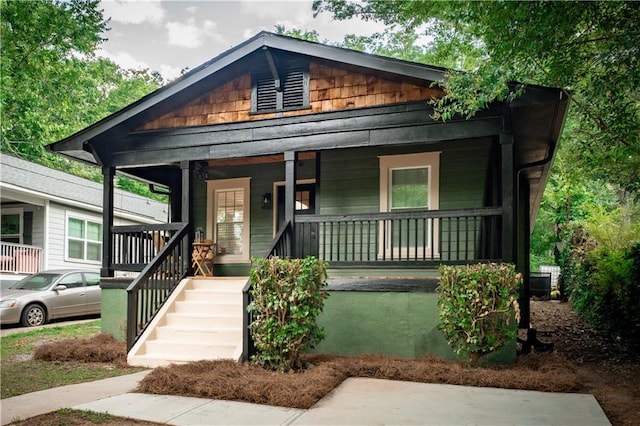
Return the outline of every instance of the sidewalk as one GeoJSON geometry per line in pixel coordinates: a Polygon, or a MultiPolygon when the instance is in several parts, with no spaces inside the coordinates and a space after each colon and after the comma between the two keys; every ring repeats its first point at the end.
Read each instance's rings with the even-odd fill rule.
{"type": "Polygon", "coordinates": [[[62,408],[70,408],[108,413],[117,416],[177,425],[356,425],[383,424],[426,425],[610,425],[600,406],[592,395],[555,393],[405,382],[374,379],[349,378],[309,410],[295,409],[238,402],[185,397],[130,393],[147,372],[47,390],[2,400],[2,426],[16,419],[24,419],[62,408]]]}

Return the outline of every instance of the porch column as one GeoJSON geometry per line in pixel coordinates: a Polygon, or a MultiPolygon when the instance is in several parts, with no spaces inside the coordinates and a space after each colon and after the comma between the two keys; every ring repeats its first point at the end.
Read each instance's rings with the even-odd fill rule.
{"type": "Polygon", "coordinates": [[[517,219],[517,270],[523,274],[523,286],[520,293],[520,299],[519,301],[521,318],[519,328],[529,328],[531,322],[530,319],[530,248],[531,224],[529,200],[530,194],[530,189],[528,180],[525,173],[518,173],[518,177],[517,206],[518,210],[517,219]]]}
{"type": "Polygon", "coordinates": [[[514,161],[514,141],[512,133],[504,129],[500,134],[501,156],[501,196],[503,212],[502,217],[502,260],[505,262],[516,263],[515,242],[515,222],[514,214],[515,210],[514,183],[515,174],[514,161]]]}
{"type": "Polygon", "coordinates": [[[291,221],[292,238],[291,241],[290,254],[294,255],[296,246],[295,217],[295,204],[296,182],[296,166],[298,157],[298,153],[294,151],[288,151],[284,153],[285,165],[285,221],[291,221]]]}
{"type": "Polygon", "coordinates": [[[111,265],[112,242],[111,233],[111,227],[113,226],[114,194],[114,185],[115,167],[103,166],[102,170],[103,174],[103,193],[102,248],[102,267],[100,273],[102,277],[114,277],[114,271],[111,265]]]}
{"type": "Polygon", "coordinates": [[[182,247],[182,259],[184,266],[188,272],[188,275],[193,275],[193,271],[190,260],[191,252],[191,244],[193,240],[191,225],[193,223],[192,219],[192,169],[193,171],[192,163],[188,161],[183,161],[180,163],[181,173],[181,193],[180,222],[189,224],[188,235],[189,235],[188,242],[190,242],[182,247]]]}

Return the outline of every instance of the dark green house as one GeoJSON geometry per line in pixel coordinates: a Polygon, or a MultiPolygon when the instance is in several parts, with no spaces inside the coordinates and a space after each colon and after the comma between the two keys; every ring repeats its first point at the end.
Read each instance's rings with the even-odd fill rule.
{"type": "MultiPolygon", "coordinates": [[[[433,120],[429,101],[444,94],[431,83],[445,79],[445,69],[362,53],[262,32],[116,113],[67,138],[47,146],[50,151],[102,167],[104,176],[103,320],[108,331],[127,338],[132,352],[147,358],[143,365],[162,364],[148,359],[182,360],[248,355],[250,338],[240,318],[248,299],[245,288],[251,257],[315,255],[330,265],[329,298],[321,320],[328,335],[318,351],[349,353],[373,352],[412,356],[433,352],[449,356],[436,325],[435,289],[438,265],[497,261],[512,262],[528,277],[529,237],[563,125],[568,100],[559,89],[527,85],[524,95],[510,103],[495,103],[471,119],[433,120]],[[170,195],[171,223],[159,226],[113,227],[113,179],[116,172],[136,176],[170,195]],[[200,348],[227,345],[227,356],[211,352],[194,355],[200,348]],[[193,277],[210,260],[215,277],[193,277]],[[119,278],[120,271],[141,272],[133,281],[119,278]],[[204,245],[213,259],[193,259],[204,245]],[[180,356],[178,347],[187,348],[191,356],[180,356]],[[209,298],[223,307],[203,306],[209,298]],[[205,243],[193,245],[196,234],[205,243]]],[[[529,325],[527,281],[523,288],[523,329],[529,325]]]]}

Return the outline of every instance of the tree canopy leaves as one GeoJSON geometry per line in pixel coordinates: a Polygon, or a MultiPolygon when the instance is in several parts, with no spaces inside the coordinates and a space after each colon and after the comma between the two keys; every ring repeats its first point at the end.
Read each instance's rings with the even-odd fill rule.
{"type": "Polygon", "coordinates": [[[123,70],[107,59],[96,57],[95,53],[108,29],[97,0],[40,0],[27,3],[14,0],[1,0],[0,12],[1,16],[0,27],[2,33],[1,78],[1,151],[46,165],[64,169],[88,178],[99,179],[101,174],[54,155],[48,155],[44,150],[44,145],[67,136],[122,108],[158,87],[162,81],[160,76],[147,71],[123,70]]]}
{"type": "Polygon", "coordinates": [[[455,67],[465,72],[452,72],[444,85],[448,95],[437,103],[436,114],[445,119],[455,114],[472,115],[491,101],[513,98],[529,84],[539,84],[561,88],[571,95],[571,109],[564,137],[571,149],[566,153],[582,173],[620,186],[637,198],[640,190],[640,48],[640,4],[633,2],[541,2],[409,1],[375,1],[318,0],[314,2],[314,13],[329,12],[337,19],[346,19],[355,16],[385,22],[393,32],[413,31],[430,36],[429,51],[449,52],[449,63],[443,60],[432,65],[451,66],[452,57],[460,51],[478,55],[474,61],[460,61],[455,67]],[[524,82],[525,86],[508,86],[511,81],[524,82]],[[452,43],[458,51],[447,50],[452,43]]]}

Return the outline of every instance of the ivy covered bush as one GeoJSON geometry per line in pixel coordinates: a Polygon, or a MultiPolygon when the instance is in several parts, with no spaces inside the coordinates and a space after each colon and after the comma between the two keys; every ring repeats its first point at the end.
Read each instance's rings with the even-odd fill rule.
{"type": "Polygon", "coordinates": [[[506,343],[516,339],[517,330],[516,323],[519,319],[519,306],[517,300],[517,294],[522,282],[522,276],[516,272],[513,264],[478,264],[476,265],[450,266],[441,266],[439,270],[441,278],[438,288],[438,302],[440,321],[440,328],[449,344],[456,353],[465,357],[472,364],[477,365],[481,357],[499,349],[506,343]]]}
{"type": "Polygon", "coordinates": [[[327,286],[327,263],[311,256],[304,259],[283,259],[276,256],[266,259],[253,259],[254,265],[250,272],[250,278],[253,286],[251,293],[253,300],[248,309],[254,316],[254,320],[250,325],[257,354],[253,357],[254,361],[266,368],[282,371],[287,371],[302,368],[301,355],[305,350],[312,348],[324,338],[323,329],[317,325],[317,317],[322,310],[328,294],[323,288],[327,286]]]}

